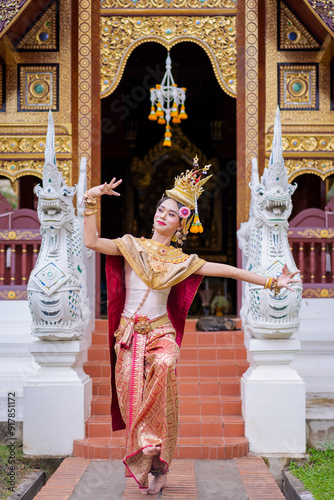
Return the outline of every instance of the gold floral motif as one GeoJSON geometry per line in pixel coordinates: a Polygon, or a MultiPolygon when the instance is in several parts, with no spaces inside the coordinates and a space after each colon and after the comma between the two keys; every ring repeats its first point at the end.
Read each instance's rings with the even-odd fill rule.
{"type": "Polygon", "coordinates": [[[150,261],[150,267],[155,275],[161,273],[166,272],[166,267],[164,263],[155,258],[151,258],[150,261]]]}
{"type": "Polygon", "coordinates": [[[287,6],[282,0],[280,3],[280,25],[279,48],[284,50],[307,49],[319,49],[320,45],[317,41],[287,6]],[[295,39],[291,40],[288,35],[293,33],[295,39]]]}
{"type": "Polygon", "coordinates": [[[1,287],[0,292],[0,300],[27,300],[27,291],[25,290],[3,290],[3,287],[1,287]]]}
{"type": "Polygon", "coordinates": [[[303,293],[303,298],[333,298],[334,296],[334,289],[332,288],[304,288],[303,293]]]}
{"type": "MultiPolygon", "coordinates": [[[[309,152],[318,151],[325,151],[330,152],[334,151],[334,135],[322,135],[318,136],[308,135],[294,135],[282,135],[282,141],[283,151],[305,151],[309,152]]],[[[266,139],[266,153],[270,153],[271,151],[273,136],[272,134],[267,134],[266,139]]]]}
{"type": "Polygon", "coordinates": [[[322,229],[318,228],[314,229],[310,228],[308,228],[304,230],[295,230],[293,231],[289,230],[288,233],[288,237],[301,238],[318,239],[323,239],[327,238],[330,239],[334,238],[334,229],[322,229]]]}
{"type": "MultiPolygon", "coordinates": [[[[38,137],[0,137],[0,153],[33,153],[37,152],[40,153],[44,153],[46,140],[45,136],[43,137],[38,137]]],[[[55,141],[55,149],[56,153],[71,153],[71,137],[62,137],[56,136],[55,141]]]]}
{"type": "Polygon", "coordinates": [[[57,50],[57,5],[56,0],[50,7],[29,30],[15,48],[18,50],[57,50]]]}
{"type": "Polygon", "coordinates": [[[195,9],[208,8],[236,8],[236,0],[206,0],[204,3],[199,0],[174,0],[172,1],[162,0],[102,0],[101,5],[102,13],[104,9],[124,9],[135,8],[142,9],[165,8],[170,8],[174,9],[181,8],[195,9]]]}
{"type": "MultiPolygon", "coordinates": [[[[305,159],[285,159],[285,166],[287,167],[289,183],[296,179],[300,175],[308,173],[314,174],[319,176],[323,180],[334,173],[334,161],[329,159],[315,159],[317,160],[303,158],[305,159]]],[[[269,161],[270,160],[266,159],[266,165],[268,168],[269,161]]]]}
{"type": "Polygon", "coordinates": [[[20,230],[13,231],[7,230],[2,230],[4,231],[0,231],[0,239],[3,240],[30,240],[41,239],[41,236],[39,231],[33,232],[34,231],[20,230]]]}
{"type": "MultiPolygon", "coordinates": [[[[37,177],[41,179],[43,178],[43,170],[44,160],[38,161],[34,160],[24,161],[0,161],[0,175],[4,176],[8,178],[13,182],[19,178],[28,175],[32,175],[37,177]]],[[[65,160],[63,161],[57,161],[57,168],[61,171],[65,181],[67,185],[71,185],[72,160],[65,160]]]]}
{"type": "Polygon", "coordinates": [[[127,60],[134,48],[145,42],[159,42],[168,49],[183,41],[190,41],[198,44],[205,50],[212,64],[218,82],[228,95],[236,98],[236,16],[185,16],[171,17],[158,16],[120,17],[101,17],[101,97],[105,97],[111,94],[117,86],[122,76],[127,60]]]}

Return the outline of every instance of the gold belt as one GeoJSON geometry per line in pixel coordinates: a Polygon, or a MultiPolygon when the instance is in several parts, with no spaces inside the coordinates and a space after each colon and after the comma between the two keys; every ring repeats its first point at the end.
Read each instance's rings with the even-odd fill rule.
{"type": "MultiPolygon", "coordinates": [[[[134,319],[134,331],[140,334],[146,335],[151,331],[161,326],[170,320],[167,313],[153,320],[151,320],[145,315],[136,315],[134,319]]],[[[129,322],[129,318],[123,317],[122,315],[120,323],[123,326],[127,326],[128,322],[129,322]]]]}

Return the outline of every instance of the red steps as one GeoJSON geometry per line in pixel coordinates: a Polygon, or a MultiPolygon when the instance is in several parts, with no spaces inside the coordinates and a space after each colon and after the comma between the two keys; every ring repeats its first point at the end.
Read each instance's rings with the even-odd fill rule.
{"type": "MultiPolygon", "coordinates": [[[[187,320],[178,368],[179,392],[179,435],[174,458],[193,459],[228,459],[248,455],[248,443],[244,435],[244,422],[241,416],[240,377],[248,369],[247,354],[243,341],[243,331],[209,332],[195,332],[195,320],[187,320]]],[[[112,432],[110,413],[110,373],[107,326],[107,320],[96,320],[96,329],[92,337],[92,344],[88,351],[88,360],[84,366],[85,372],[91,376],[93,381],[93,391],[91,416],[86,423],[86,438],[82,440],[75,440],[73,450],[75,456],[93,459],[124,459],[124,439],[125,431],[112,432]]]]}

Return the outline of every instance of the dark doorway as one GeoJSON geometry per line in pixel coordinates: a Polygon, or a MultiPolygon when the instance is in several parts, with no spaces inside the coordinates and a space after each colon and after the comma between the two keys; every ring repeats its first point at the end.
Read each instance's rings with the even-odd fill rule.
{"type": "MultiPolygon", "coordinates": [[[[165,130],[164,126],[148,120],[150,109],[150,88],[161,82],[164,74],[167,51],[162,45],[155,43],[144,43],[133,51],[128,61],[121,81],[117,88],[110,96],[103,99],[101,104],[102,160],[101,181],[108,181],[113,177],[124,179],[119,190],[121,197],[102,197],[102,237],[115,238],[129,232],[137,236],[150,237],[155,204],[167,188],[171,187],[174,176],[189,167],[189,151],[200,152],[208,163],[212,162],[214,175],[211,187],[201,198],[200,210],[205,218],[203,238],[196,241],[192,235],[184,246],[184,252],[195,252],[207,260],[236,264],[236,101],[222,90],[214,74],[210,60],[202,48],[193,43],[185,42],[176,45],[170,50],[173,77],[177,85],[187,89],[185,106],[188,117],[177,128],[172,124],[172,143],[178,136],[181,146],[187,144],[187,155],[182,155],[182,147],[176,152],[169,148],[161,146],[165,130]],[[139,169],[152,158],[151,185],[143,192],[140,176],[146,174],[139,169]]],[[[210,281],[210,286],[230,296],[230,312],[236,312],[235,282],[219,284],[210,281]]],[[[104,268],[105,259],[102,257],[102,313],[105,313],[104,268]]],[[[200,302],[192,308],[194,313],[201,314],[200,302]]]]}

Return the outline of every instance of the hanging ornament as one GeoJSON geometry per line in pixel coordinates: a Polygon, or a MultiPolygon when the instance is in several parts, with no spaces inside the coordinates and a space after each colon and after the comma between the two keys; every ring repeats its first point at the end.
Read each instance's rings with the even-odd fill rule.
{"type": "Polygon", "coordinates": [[[195,196],[195,211],[193,220],[191,225],[190,232],[193,233],[202,233],[203,231],[203,227],[200,221],[198,211],[197,196],[195,196]]]}
{"type": "Polygon", "coordinates": [[[170,121],[176,124],[180,123],[182,119],[187,119],[184,102],[186,97],[186,88],[178,88],[176,83],[174,81],[171,71],[172,64],[170,56],[168,51],[166,62],[166,71],[161,83],[150,89],[151,111],[148,118],[152,121],[157,121],[158,124],[166,124],[166,128],[165,132],[163,145],[169,147],[171,146],[171,138],[170,121]]]}

